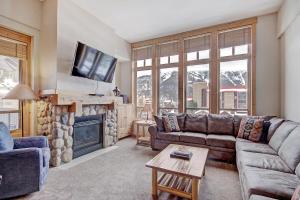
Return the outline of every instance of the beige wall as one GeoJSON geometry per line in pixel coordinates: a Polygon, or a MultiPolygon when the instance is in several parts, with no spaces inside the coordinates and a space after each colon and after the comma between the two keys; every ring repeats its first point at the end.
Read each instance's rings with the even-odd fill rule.
{"type": "Polygon", "coordinates": [[[21,0],[1,0],[0,3],[0,16],[2,16],[17,22],[25,25],[32,28],[39,29],[40,29],[41,19],[41,7],[42,3],[40,1],[36,0],[25,0],[27,1],[21,0]]]}
{"type": "Polygon", "coordinates": [[[48,0],[43,2],[42,9],[42,14],[43,12],[41,23],[41,47],[40,62],[39,79],[40,89],[56,89],[57,69],[57,31],[57,0],[48,0]]]}
{"type": "Polygon", "coordinates": [[[300,84],[300,58],[299,54],[300,50],[300,4],[298,0],[286,0],[280,11],[280,18],[278,26],[283,28],[279,29],[278,35],[280,35],[281,47],[282,81],[282,101],[281,110],[283,117],[295,121],[300,122],[300,92],[299,88],[300,84]]]}
{"type": "Polygon", "coordinates": [[[62,90],[73,91],[85,93],[93,93],[96,91],[103,94],[108,95],[112,94],[111,90],[115,87],[114,80],[113,83],[97,82],[95,81],[77,77],[70,76],[72,68],[75,50],[78,41],[82,42],[98,49],[106,53],[117,57],[120,61],[129,60],[130,58],[130,45],[124,40],[117,36],[111,28],[100,21],[96,18],[77,6],[71,0],[58,0],[58,13],[57,36],[57,89],[62,90]]]}
{"type": "MultiPolygon", "coordinates": [[[[31,84],[34,90],[37,92],[39,88],[39,69],[40,41],[40,31],[42,7],[42,2],[35,0],[0,0],[0,26],[1,26],[23,33],[27,35],[32,36],[32,48],[31,71],[32,80],[31,84]]],[[[30,134],[34,135],[35,125],[35,120],[31,120],[31,127],[30,134]]],[[[31,111],[32,113],[32,119],[35,119],[35,111],[34,113],[35,106],[33,106],[31,111]]]]}
{"type": "Polygon", "coordinates": [[[280,88],[281,90],[280,81],[280,56],[279,41],[277,37],[277,14],[272,14],[258,17],[257,29],[257,33],[256,64],[256,88],[256,95],[257,115],[280,115],[280,88]]]}

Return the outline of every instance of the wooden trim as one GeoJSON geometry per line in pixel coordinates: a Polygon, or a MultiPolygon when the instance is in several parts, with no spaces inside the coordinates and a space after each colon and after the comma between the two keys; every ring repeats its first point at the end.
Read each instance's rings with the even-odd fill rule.
{"type": "Polygon", "coordinates": [[[238,28],[244,26],[256,24],[257,20],[257,17],[253,17],[251,18],[245,19],[233,22],[226,23],[204,28],[202,28],[190,31],[180,33],[162,37],[143,41],[132,43],[131,46],[133,48],[139,48],[144,46],[148,46],[159,43],[164,43],[176,40],[180,40],[181,38],[185,38],[192,37],[209,33],[222,31],[227,29],[231,29],[238,28]]]}
{"type": "Polygon", "coordinates": [[[156,54],[157,56],[157,49],[156,51],[157,46],[153,46],[152,49],[152,104],[153,114],[155,115],[157,114],[158,106],[158,95],[159,87],[157,79],[158,75],[158,60],[156,54]]]}
{"type": "Polygon", "coordinates": [[[18,41],[23,43],[30,44],[31,42],[31,36],[26,35],[9,29],[5,28],[0,26],[0,36],[6,38],[18,41]]]}
{"type": "Polygon", "coordinates": [[[250,114],[252,115],[256,115],[256,26],[254,25],[252,25],[252,29],[251,40],[252,44],[251,53],[252,58],[251,61],[252,62],[251,69],[251,85],[250,83],[251,88],[250,92],[251,96],[251,105],[249,109],[250,109],[250,114]]]}
{"type": "Polygon", "coordinates": [[[218,52],[218,34],[217,32],[213,32],[211,36],[211,54],[210,75],[210,82],[209,89],[210,87],[209,104],[209,109],[210,113],[216,114],[218,113],[219,101],[219,95],[218,91],[219,85],[219,75],[218,52]]]}

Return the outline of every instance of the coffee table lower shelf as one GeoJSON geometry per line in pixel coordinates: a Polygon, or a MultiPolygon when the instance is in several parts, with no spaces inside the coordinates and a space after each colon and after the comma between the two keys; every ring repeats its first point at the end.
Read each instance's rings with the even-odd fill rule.
{"type": "Polygon", "coordinates": [[[152,169],[153,181],[153,195],[157,200],[157,192],[160,191],[167,192],[173,194],[177,196],[182,197],[187,199],[198,200],[199,180],[200,179],[195,178],[191,178],[174,174],[167,173],[161,172],[159,178],[157,178],[157,171],[156,169],[152,169]]]}

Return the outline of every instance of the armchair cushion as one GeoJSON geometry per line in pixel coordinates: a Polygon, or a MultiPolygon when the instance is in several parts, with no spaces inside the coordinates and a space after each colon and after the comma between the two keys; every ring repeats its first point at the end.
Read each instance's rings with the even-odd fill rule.
{"type": "Polygon", "coordinates": [[[6,125],[2,122],[0,122],[0,152],[3,151],[9,151],[13,149],[14,144],[12,136],[11,136],[9,131],[6,125]]]}

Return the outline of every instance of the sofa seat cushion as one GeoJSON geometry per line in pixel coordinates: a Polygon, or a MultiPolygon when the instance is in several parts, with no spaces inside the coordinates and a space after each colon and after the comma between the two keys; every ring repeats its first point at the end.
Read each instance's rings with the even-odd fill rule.
{"type": "Polygon", "coordinates": [[[234,120],[232,116],[228,115],[223,115],[209,114],[208,117],[208,134],[212,134],[229,135],[234,135],[234,120]]]}
{"type": "Polygon", "coordinates": [[[202,133],[185,132],[180,135],[180,141],[188,143],[197,143],[195,144],[205,145],[206,143],[206,139],[207,135],[202,133]]]}
{"type": "Polygon", "coordinates": [[[279,156],[275,155],[265,154],[249,152],[244,151],[240,151],[239,153],[238,151],[238,157],[237,162],[240,162],[237,164],[243,168],[246,166],[261,168],[265,169],[272,170],[289,173],[293,173],[293,172],[285,163],[279,156]]]}
{"type": "Polygon", "coordinates": [[[250,200],[276,200],[276,199],[263,196],[257,195],[251,195],[250,200]]]}
{"type": "Polygon", "coordinates": [[[287,173],[259,168],[251,167],[245,167],[242,174],[243,183],[244,191],[248,199],[252,195],[260,195],[272,198],[284,200],[290,200],[297,186],[300,182],[299,178],[294,174],[287,173]]]}
{"type": "Polygon", "coordinates": [[[293,130],[297,127],[297,123],[290,121],[285,121],[287,122],[283,122],[277,129],[272,137],[269,142],[269,144],[274,150],[278,152],[279,149],[284,141],[293,130]]]}
{"type": "Polygon", "coordinates": [[[237,138],[236,139],[236,151],[244,151],[258,153],[269,154],[273,155],[277,155],[277,152],[271,148],[268,144],[258,143],[253,142],[245,139],[237,138]]]}
{"type": "Polygon", "coordinates": [[[278,154],[287,164],[294,172],[296,168],[300,161],[300,128],[298,125],[298,127],[294,129],[283,143],[280,148],[278,154]]]}
{"type": "Polygon", "coordinates": [[[209,134],[211,135],[207,135],[206,142],[207,145],[217,147],[221,147],[226,148],[235,149],[235,145],[236,139],[235,137],[228,135],[219,135],[209,134]]]}
{"type": "Polygon", "coordinates": [[[167,132],[169,133],[164,132],[161,132],[157,133],[157,138],[162,140],[175,141],[179,141],[179,138],[182,133],[183,132],[167,132]]]}

